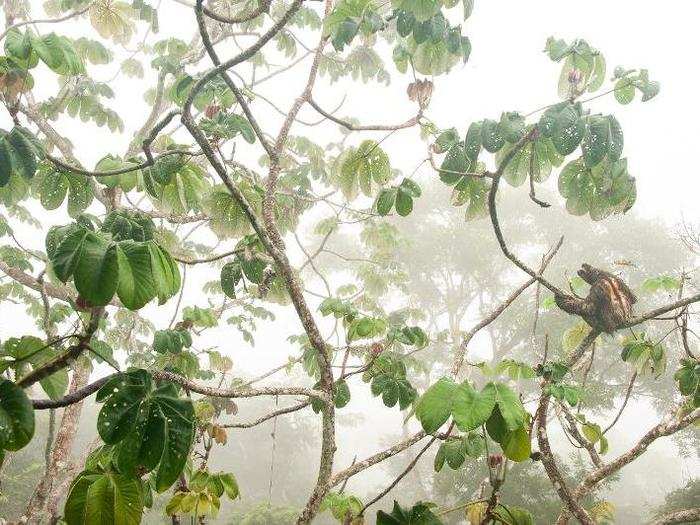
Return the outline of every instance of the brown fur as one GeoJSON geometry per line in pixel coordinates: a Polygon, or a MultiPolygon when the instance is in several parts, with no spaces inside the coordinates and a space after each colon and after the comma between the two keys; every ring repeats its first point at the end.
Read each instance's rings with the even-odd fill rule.
{"type": "Polygon", "coordinates": [[[578,273],[581,278],[591,286],[588,296],[584,299],[569,295],[555,295],[556,304],[565,312],[580,316],[593,328],[609,333],[613,332],[632,317],[632,306],[637,300],[634,294],[620,278],[608,272],[593,267],[588,264],[584,263],[578,273]]]}

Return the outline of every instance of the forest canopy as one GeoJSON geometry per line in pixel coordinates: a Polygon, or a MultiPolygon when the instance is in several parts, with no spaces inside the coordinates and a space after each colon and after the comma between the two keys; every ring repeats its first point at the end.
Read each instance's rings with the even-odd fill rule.
{"type": "MultiPolygon", "coordinates": [[[[612,63],[591,39],[552,36],[531,52],[547,63],[548,103],[521,112],[508,107],[457,126],[431,115],[431,104],[480,45],[468,35],[479,18],[473,0],[172,0],[49,0],[44,3],[4,0],[0,89],[3,111],[0,150],[0,516],[12,523],[120,524],[157,523],[323,523],[391,525],[581,523],[690,523],[700,521],[696,474],[666,490],[653,507],[616,508],[610,492],[636,490],[623,472],[657,443],[672,448],[676,470],[686,460],[697,466],[700,408],[700,365],[694,273],[700,251],[700,235],[691,221],[675,231],[634,214],[638,177],[648,176],[625,145],[627,111],[644,116],[661,95],[658,78],[642,64],[612,63]],[[362,112],[345,112],[345,98],[359,97],[369,85],[373,97],[362,112]],[[624,414],[642,410],[650,424],[638,428],[624,414]],[[403,109],[385,120],[376,105],[403,109]],[[421,161],[407,167],[408,150],[421,161]]],[[[634,133],[660,133],[651,125],[634,133]]]]}

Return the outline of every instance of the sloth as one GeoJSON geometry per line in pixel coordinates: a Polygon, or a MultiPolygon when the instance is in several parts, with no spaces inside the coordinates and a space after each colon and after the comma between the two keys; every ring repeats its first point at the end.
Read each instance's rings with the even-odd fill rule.
{"type": "Polygon", "coordinates": [[[595,268],[585,262],[577,273],[584,281],[590,285],[590,291],[586,298],[569,295],[555,295],[556,304],[563,310],[568,313],[580,316],[593,328],[608,333],[613,332],[632,317],[632,305],[637,302],[637,298],[627,285],[618,277],[608,272],[595,268]]]}

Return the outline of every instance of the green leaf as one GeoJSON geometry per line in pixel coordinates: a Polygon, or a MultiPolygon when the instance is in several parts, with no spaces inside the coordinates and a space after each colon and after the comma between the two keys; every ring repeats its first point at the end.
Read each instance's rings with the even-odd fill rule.
{"type": "Polygon", "coordinates": [[[585,122],[579,115],[572,105],[563,108],[554,118],[552,129],[552,141],[557,151],[562,155],[568,155],[574,151],[580,143],[584,135],[586,129],[585,122]]]}
{"type": "Polygon", "coordinates": [[[504,454],[509,459],[516,462],[521,462],[530,458],[531,450],[531,442],[529,433],[525,428],[521,427],[507,433],[501,443],[504,454]]]}
{"type": "Polygon", "coordinates": [[[117,289],[119,278],[119,269],[116,246],[103,238],[91,232],[88,232],[83,243],[79,258],[74,271],[74,283],[81,296],[94,306],[103,306],[109,303],[117,289]]]}
{"type": "Polygon", "coordinates": [[[120,242],[116,246],[119,274],[117,292],[119,298],[126,308],[133,310],[137,310],[141,308],[155,297],[156,293],[151,267],[151,257],[147,245],[129,240],[120,242]]]}
{"type": "Polygon", "coordinates": [[[90,232],[86,228],[69,226],[63,229],[57,228],[52,228],[46,238],[47,246],[47,253],[52,263],[55,274],[61,281],[66,282],[73,274],[76,268],[78,262],[82,256],[83,247],[90,232]]]}
{"type": "Polygon", "coordinates": [[[506,424],[508,429],[512,431],[525,425],[526,421],[526,413],[518,396],[506,384],[490,382],[486,385],[482,391],[482,395],[493,397],[502,417],[506,424]]]}
{"type": "Polygon", "coordinates": [[[617,81],[615,85],[614,90],[615,99],[621,104],[625,105],[630,103],[633,101],[635,94],[635,88],[629,79],[624,79],[624,78],[617,81]]]}
{"type": "Polygon", "coordinates": [[[236,287],[243,277],[242,269],[240,261],[237,260],[226,263],[222,268],[220,274],[220,280],[222,289],[225,295],[234,299],[236,298],[236,293],[235,289],[236,287]]]}
{"type": "Polygon", "coordinates": [[[382,216],[386,216],[391,210],[394,205],[396,199],[397,193],[397,188],[386,188],[381,190],[376,200],[375,205],[378,214],[382,216]]]}
{"type": "Polygon", "coordinates": [[[385,184],[392,176],[389,158],[376,142],[371,140],[364,140],[357,149],[351,148],[344,154],[340,168],[340,182],[341,188],[346,198],[351,199],[356,196],[358,187],[367,196],[371,196],[375,186],[385,184]]]}
{"type": "Polygon", "coordinates": [[[590,118],[586,134],[582,143],[583,158],[588,167],[593,167],[602,161],[608,152],[611,139],[610,121],[606,117],[598,116],[594,116],[590,118]]]}
{"type": "Polygon", "coordinates": [[[177,480],[185,465],[194,439],[194,408],[190,400],[177,398],[177,389],[172,384],[164,383],[154,390],[150,375],[143,369],[120,374],[101,388],[97,395],[97,401],[106,401],[98,416],[97,428],[106,444],[115,444],[123,441],[122,446],[127,458],[120,458],[120,464],[129,471],[139,465],[149,470],[156,468],[154,480],[156,490],[163,493],[177,480]]]}
{"type": "Polygon", "coordinates": [[[421,397],[418,402],[416,409],[416,415],[426,433],[432,433],[437,431],[449,418],[452,412],[459,388],[451,379],[444,377],[431,386],[421,397]]]}
{"type": "Polygon", "coordinates": [[[479,392],[474,389],[466,381],[458,387],[454,397],[454,403],[452,409],[452,413],[455,423],[461,430],[466,431],[476,429],[486,422],[490,416],[496,403],[496,399],[493,389],[485,389],[479,392]]]}
{"type": "Polygon", "coordinates": [[[407,510],[401,507],[395,500],[392,512],[388,514],[382,511],[377,511],[376,525],[442,525],[442,521],[431,511],[435,504],[418,502],[411,508],[407,510]]]}
{"type": "Polygon", "coordinates": [[[64,515],[67,525],[138,525],[141,521],[143,506],[141,483],[137,478],[129,477],[116,473],[109,472],[100,474],[86,471],[78,476],[71,486],[65,506],[64,515]]]}
{"type": "Polygon", "coordinates": [[[396,208],[397,212],[400,216],[404,217],[410,214],[413,209],[413,199],[410,194],[406,191],[399,187],[397,192],[396,199],[396,208]]]}
{"type": "Polygon", "coordinates": [[[505,143],[505,139],[502,135],[499,123],[494,120],[486,119],[482,122],[481,133],[482,144],[487,151],[491,153],[495,153],[503,147],[505,143]]]}
{"type": "Polygon", "coordinates": [[[34,434],[35,426],[34,410],[31,402],[24,390],[11,381],[4,378],[0,383],[0,449],[15,451],[21,449],[30,442],[34,434]]]}
{"type": "Polygon", "coordinates": [[[153,239],[153,235],[155,230],[155,225],[150,217],[140,212],[123,209],[111,211],[107,214],[101,227],[102,231],[109,232],[112,236],[112,240],[119,241],[128,239],[135,241],[147,241],[153,239]]]}

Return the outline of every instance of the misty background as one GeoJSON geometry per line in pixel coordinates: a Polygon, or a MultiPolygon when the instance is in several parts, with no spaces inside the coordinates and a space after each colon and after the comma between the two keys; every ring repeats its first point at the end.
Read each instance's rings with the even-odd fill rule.
{"type": "MultiPolygon", "coordinates": [[[[466,28],[474,48],[469,63],[436,80],[428,116],[443,128],[465,129],[471,121],[513,110],[526,113],[555,101],[558,69],[541,51],[547,37],[584,38],[604,53],[609,66],[645,67],[662,86],[661,95],[647,104],[618,105],[611,96],[595,101],[594,112],[615,112],[625,131],[625,154],[637,183],[637,202],[630,213],[593,224],[588,217],[574,217],[565,212],[553,175],[539,196],[553,205],[543,210],[530,202],[523,188],[503,188],[500,208],[504,231],[511,244],[535,267],[543,253],[563,234],[565,243],[546,273],[555,283],[565,283],[584,261],[621,275],[637,292],[646,278],[695,270],[699,259],[678,240],[680,223],[699,224],[699,178],[694,160],[700,113],[694,100],[700,76],[693,39],[700,14],[700,4],[688,2],[615,1],[605,2],[479,0],[466,28]]],[[[382,143],[394,167],[418,180],[424,190],[410,217],[385,219],[396,231],[397,244],[381,247],[404,265],[405,290],[391,290],[386,299],[393,308],[415,308],[425,315],[418,323],[431,334],[431,345],[417,353],[409,374],[419,392],[447,372],[461,330],[467,330],[525,279],[502,255],[487,220],[465,221],[464,210],[450,206],[450,192],[425,161],[426,147],[416,128],[395,133],[382,143]]],[[[214,448],[209,469],[233,471],[239,481],[242,499],[224,504],[216,523],[281,523],[303,505],[316,478],[321,419],[308,409],[246,430],[229,429],[227,445],[214,448]]],[[[689,430],[676,437],[663,439],[603,487],[597,496],[615,503],[617,524],[644,523],[669,493],[699,478],[698,430],[689,430]]],[[[469,362],[494,361],[507,357],[534,364],[541,358],[544,333],[548,333],[553,353],[562,353],[561,339],[576,321],[555,308],[540,308],[537,335],[532,338],[535,287],[523,294],[493,325],[479,333],[469,346],[469,362]]],[[[196,338],[196,348],[214,348],[234,361],[233,377],[252,378],[301,355],[299,348],[286,339],[303,331],[291,306],[264,305],[275,314],[275,321],[258,321],[254,347],[247,343],[235,328],[223,322],[196,338]]],[[[405,414],[385,407],[356,375],[351,382],[352,401],[337,414],[338,444],[336,471],[415,432],[420,426],[405,414]]],[[[382,54],[393,81],[388,86],[319,80],[314,97],[323,108],[333,108],[346,97],[337,116],[353,116],[363,123],[392,123],[407,120],[414,112],[404,90],[412,78],[397,73],[387,53],[382,54]]],[[[394,498],[406,503],[424,498],[445,505],[466,501],[486,475],[483,462],[468,462],[458,471],[433,472],[434,450],[422,457],[415,470],[367,514],[371,523],[376,509],[389,509],[394,498]]],[[[664,342],[670,355],[666,373],[658,379],[642,378],[618,424],[609,432],[610,459],[625,450],[673,406],[673,373],[681,352],[675,335],[664,342]]],[[[632,369],[619,358],[620,342],[609,336],[597,348],[588,391],[589,416],[606,425],[616,414],[632,369]]],[[[22,512],[43,467],[43,450],[48,414],[43,413],[32,445],[5,460],[0,516],[10,518],[22,512]]],[[[505,486],[504,499],[531,509],[538,523],[548,523],[561,506],[540,464],[527,462],[514,467],[505,486]]],[[[55,126],[75,144],[77,157],[88,167],[108,153],[124,153],[132,135],[119,135],[63,116],[55,126]]],[[[117,94],[114,104],[129,131],[139,128],[148,110],[142,94],[155,84],[155,72],[146,67],[145,79],[116,78],[110,85],[117,94]]],[[[389,483],[415,455],[415,447],[350,479],[345,490],[367,500],[389,483]]],[[[169,0],[161,0],[160,31],[151,41],[173,36],[188,41],[196,28],[190,8],[169,0]]],[[[308,59],[258,90],[287,109],[306,81],[308,59]]],[[[21,306],[5,302],[1,305],[0,340],[40,332],[21,306]]],[[[218,268],[188,267],[182,306],[209,305],[201,287],[218,277],[218,268]]],[[[374,249],[361,243],[359,226],[348,225],[330,239],[327,248],[350,257],[364,258],[374,249]]],[[[353,281],[354,264],[324,253],[317,262],[333,289],[353,281]]],[[[556,454],[567,462],[568,476],[576,478],[588,459],[552,426],[551,436],[556,454]]],[[[97,406],[90,397],[84,408],[74,454],[79,457],[95,444],[97,406]]],[[[227,422],[249,421],[274,409],[275,399],[237,401],[238,413],[227,422]]],[[[298,236],[309,252],[322,240],[313,229],[325,215],[322,206],[303,216],[298,236]]],[[[313,128],[294,127],[294,131],[322,144],[342,137],[337,125],[328,122],[313,128]]],[[[313,384],[298,364],[265,380],[262,384],[313,384]]],[[[162,307],[148,306],[140,313],[158,328],[168,324],[175,307],[174,298],[162,307]]],[[[252,104],[264,129],[275,131],[284,118],[260,99],[252,104]]],[[[22,225],[14,231],[26,248],[43,249],[43,233],[22,225]]],[[[68,221],[64,211],[33,208],[44,229],[68,221]]],[[[143,523],[166,523],[163,508],[168,497],[161,495],[143,523]]],[[[666,293],[640,294],[639,312],[670,299],[666,293]]],[[[75,37],[85,34],[90,24],[80,19],[61,25],[61,31],[75,37]]],[[[322,281],[307,267],[303,274],[309,291],[324,294],[322,281]]],[[[301,266],[305,257],[291,236],[286,241],[294,265],[301,266]]],[[[261,150],[255,145],[239,155],[255,166],[261,150]]],[[[94,77],[111,78],[119,64],[118,50],[115,62],[94,77]]],[[[213,234],[194,233],[196,241],[216,245],[213,234]]],[[[333,321],[317,316],[325,335],[333,331],[333,321]]],[[[316,44],[317,34],[300,34],[309,47],[316,44]]],[[[103,365],[95,367],[93,379],[111,372],[103,365]]],[[[662,336],[664,327],[647,326],[648,333],[662,336]]],[[[219,53],[227,57],[237,51],[223,45],[219,53]]],[[[382,133],[362,132],[361,138],[381,138],[382,133]]],[[[56,87],[47,74],[46,96],[56,87]]],[[[309,293],[306,297],[314,307],[322,300],[309,293]]],[[[300,117],[317,119],[310,107],[300,117]]],[[[695,271],[688,286],[695,287],[698,276],[695,271]]],[[[449,517],[456,524],[462,516],[457,512],[449,517]]],[[[327,513],[317,523],[332,523],[327,513]]],[[[280,398],[280,407],[295,402],[280,398]]],[[[232,248],[221,243],[218,253],[232,248]]],[[[360,133],[348,139],[359,143],[360,133]]],[[[309,3],[320,12],[321,4],[309,3]]]]}

